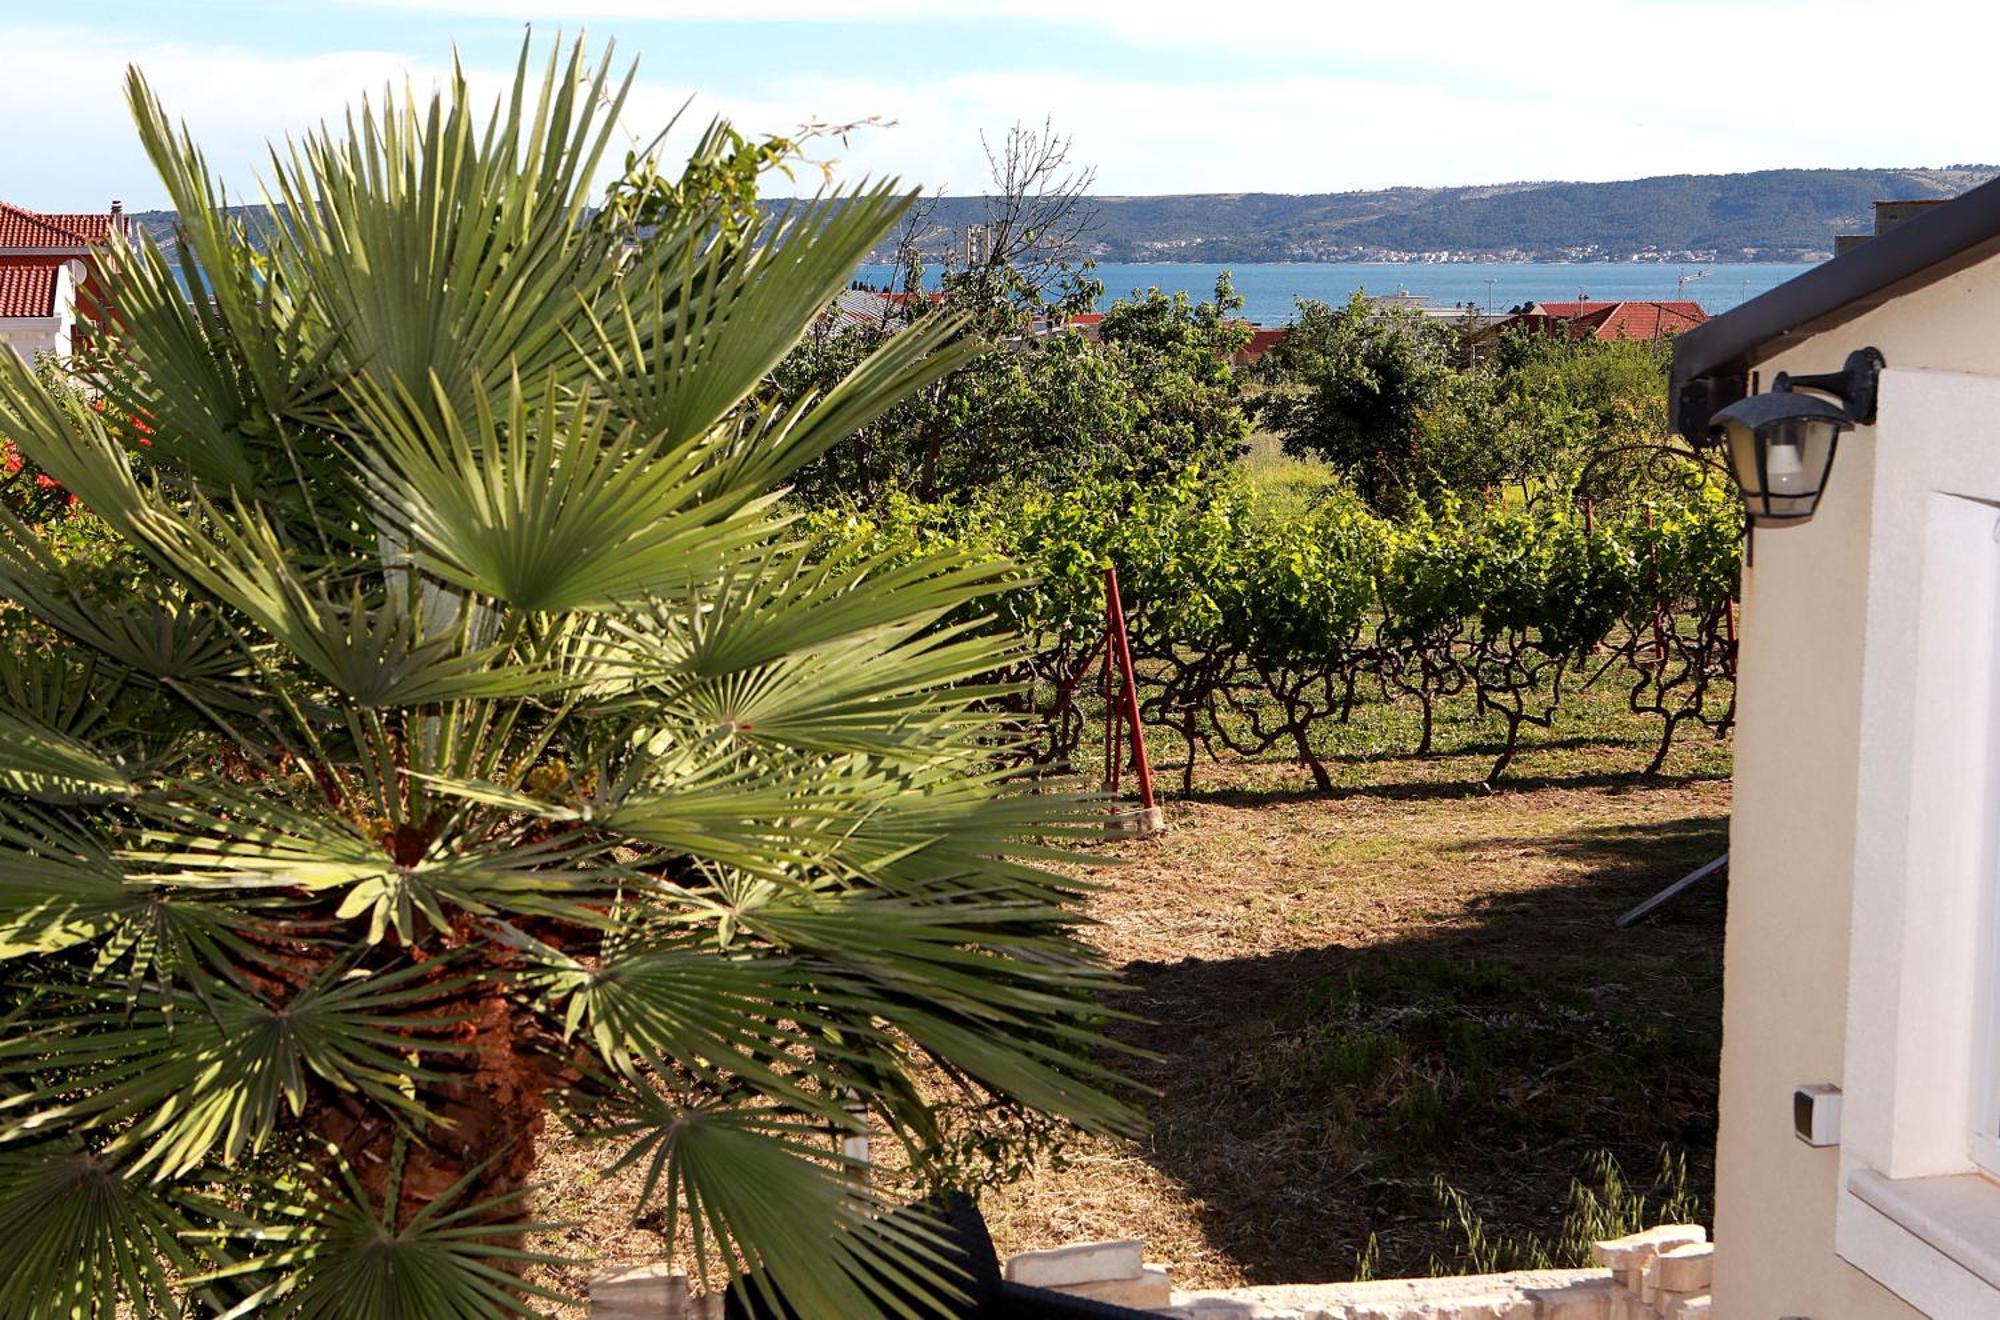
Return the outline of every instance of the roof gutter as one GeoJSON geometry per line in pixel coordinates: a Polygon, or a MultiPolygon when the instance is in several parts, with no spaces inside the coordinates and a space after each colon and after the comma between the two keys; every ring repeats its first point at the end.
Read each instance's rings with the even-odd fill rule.
{"type": "Polygon", "coordinates": [[[1715,411],[1747,395],[1750,368],[1787,347],[1886,302],[1891,296],[1932,282],[2000,250],[2000,179],[1996,179],[1783,283],[1735,309],[1681,334],[1676,340],[1669,391],[1670,427],[1695,444],[1707,442],[1709,420],[1715,411]]]}

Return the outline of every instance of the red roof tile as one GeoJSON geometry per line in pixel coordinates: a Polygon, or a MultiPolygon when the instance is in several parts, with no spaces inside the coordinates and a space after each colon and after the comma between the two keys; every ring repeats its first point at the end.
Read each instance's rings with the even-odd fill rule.
{"type": "Polygon", "coordinates": [[[56,296],[63,259],[17,259],[0,261],[0,319],[48,317],[54,314],[56,296]]]}
{"type": "Polygon", "coordinates": [[[1652,340],[1679,333],[1705,322],[1708,317],[1699,304],[1693,301],[1651,300],[1643,301],[1620,301],[1546,302],[1535,304],[1534,311],[1516,321],[1533,324],[1543,317],[1566,323],[1573,338],[1589,336],[1601,340],[1635,339],[1652,340]]]}
{"type": "Polygon", "coordinates": [[[102,213],[38,213],[0,201],[0,248],[29,248],[74,249],[108,241],[114,227],[123,228],[126,219],[122,214],[102,213]]]}
{"type": "Polygon", "coordinates": [[[1260,359],[1284,338],[1287,331],[1287,327],[1266,328],[1253,326],[1250,339],[1234,356],[1234,361],[1242,366],[1260,359]]]}

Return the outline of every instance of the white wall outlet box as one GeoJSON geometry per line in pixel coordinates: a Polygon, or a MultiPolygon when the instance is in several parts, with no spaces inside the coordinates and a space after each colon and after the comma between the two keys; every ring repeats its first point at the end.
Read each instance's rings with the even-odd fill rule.
{"type": "Polygon", "coordinates": [[[1816,1147],[1837,1146],[1840,1141],[1842,1094],[1839,1087],[1829,1082],[1800,1085],[1795,1091],[1793,1099],[1793,1122],[1796,1135],[1808,1145],[1816,1147]]]}

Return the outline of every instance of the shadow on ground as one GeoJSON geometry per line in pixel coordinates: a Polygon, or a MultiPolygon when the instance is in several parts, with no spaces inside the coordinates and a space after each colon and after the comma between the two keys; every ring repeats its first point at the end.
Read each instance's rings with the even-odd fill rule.
{"type": "Polygon", "coordinates": [[[1724,815],[1594,829],[1508,844],[1565,855],[1581,868],[1558,884],[1482,895],[1434,930],[1360,949],[1334,945],[1241,958],[1130,963],[1120,1006],[1147,1020],[1120,1033],[1156,1057],[1128,1069],[1157,1095],[1146,1103],[1154,1125],[1146,1156],[1198,1205],[1207,1237],[1256,1283],[1350,1279],[1373,1233],[1378,1277],[1455,1266],[1459,1234],[1441,1232],[1434,1180],[1440,1177],[1465,1194],[1494,1237],[1553,1239],[1561,1230],[1573,1179],[1588,1178],[1593,1155],[1608,1150],[1635,1183],[1649,1184],[1665,1147],[1685,1155],[1690,1186],[1705,1194],[1712,1181],[1724,883],[1708,882],[1638,929],[1614,930],[1615,916],[1727,847],[1724,815]]]}

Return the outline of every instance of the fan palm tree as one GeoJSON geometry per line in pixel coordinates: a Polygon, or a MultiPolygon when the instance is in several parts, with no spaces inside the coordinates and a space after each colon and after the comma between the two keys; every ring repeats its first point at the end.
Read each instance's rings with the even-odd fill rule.
{"type": "Polygon", "coordinates": [[[511,96],[483,112],[458,77],[436,97],[394,96],[272,153],[266,220],[250,228],[135,70],[127,87],[141,138],[181,219],[176,253],[141,237],[106,254],[114,332],[85,389],[54,389],[0,350],[0,430],[109,529],[101,554],[59,555],[26,521],[0,513],[0,1093],[0,1317],[207,1313],[436,1317],[520,1313],[537,1305],[526,1207],[541,1132],[552,1114],[602,1144],[605,1167],[642,1170],[644,1199],[710,1266],[750,1268],[805,1314],[855,1316],[954,1286],[920,1227],[880,1215],[834,1152],[863,1123],[925,1149],[937,1095],[960,1091],[1100,1130],[1128,1121],[1091,1049],[1100,969],[1076,938],[1075,887],[1044,869],[1080,806],[1008,784],[985,681],[1015,648],[974,616],[997,570],[949,558],[901,568],[808,552],[775,505],[786,476],[973,352],[944,317],[893,338],[826,394],[790,409],[757,402],[761,383],[909,201],[886,186],[849,191],[729,243],[699,206],[635,243],[587,205],[625,91],[577,46],[535,74],[526,48],[511,96]]]}

